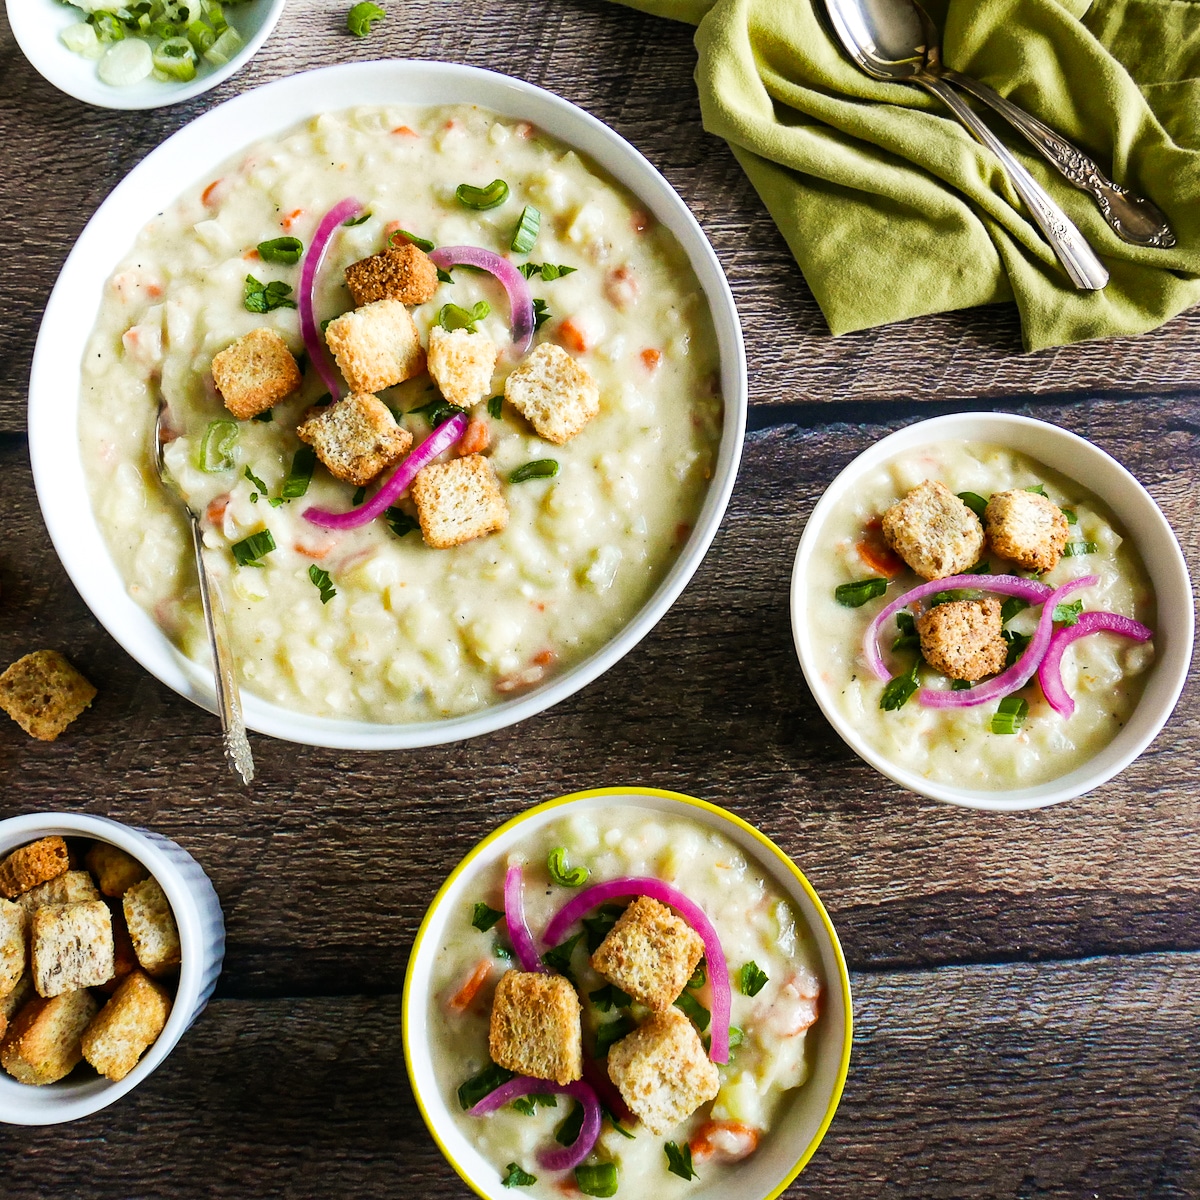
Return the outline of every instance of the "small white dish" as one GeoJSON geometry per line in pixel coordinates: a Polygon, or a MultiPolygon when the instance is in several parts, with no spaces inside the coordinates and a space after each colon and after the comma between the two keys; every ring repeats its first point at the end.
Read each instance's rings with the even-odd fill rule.
{"type": "MultiPolygon", "coordinates": [[[[847,965],[833,923],[810,883],[786,854],[755,827],[716,805],[679,793],[639,787],[611,787],[571,794],[541,804],[511,819],[479,843],[452,872],[431,903],[417,933],[406,975],[403,996],[402,1035],[409,1080],[427,1128],[449,1163],[471,1189],[486,1200],[505,1200],[514,1193],[500,1184],[496,1168],[461,1131],[446,1104],[444,1081],[439,1079],[427,1027],[427,1004],[433,971],[450,923],[477,901],[480,876],[491,875],[508,854],[544,826],[579,812],[632,808],[652,814],[664,814],[708,826],[738,846],[753,865],[785,897],[808,932],[818,956],[823,987],[817,1024],[809,1031],[805,1047],[811,1069],[807,1080],[786,1100],[757,1151],[737,1167],[737,1200],[773,1200],[787,1188],[815,1153],[835,1115],[849,1069],[853,1030],[852,1002],[847,965]]],[[[689,1193],[691,1200],[719,1200],[730,1193],[726,1182],[689,1193]]],[[[630,1197],[646,1196],[633,1178],[630,1197]]]]}
{"type": "Polygon", "coordinates": [[[124,88],[105,84],[97,74],[97,61],[82,57],[67,48],[59,37],[64,28],[86,19],[82,10],[56,0],[6,0],[7,16],[15,38],[28,61],[50,83],[72,97],[97,107],[127,110],[142,110],[174,104],[205,92],[233,75],[253,57],[272,31],[283,10],[285,0],[249,0],[229,6],[226,18],[242,37],[243,44],[229,61],[220,65],[209,64],[201,56],[195,77],[187,82],[157,80],[152,76],[124,88]]]}
{"type": "Polygon", "coordinates": [[[1114,777],[1143,752],[1165,724],[1181,692],[1191,662],[1194,632],[1192,585],[1187,566],[1173,531],[1152,497],[1123,466],[1096,445],[1062,428],[1023,416],[1002,413],[969,413],[948,415],[912,424],[880,440],[853,460],[829,485],[808,519],[797,550],[791,582],[791,616],[795,646],[808,687],[833,728],[859,757],[902,787],[935,800],[981,810],[1012,811],[1035,809],[1081,796],[1114,777]],[[834,702],[830,685],[820,677],[810,624],[805,620],[808,570],[815,554],[826,552],[825,525],[843,500],[871,472],[902,455],[933,444],[959,441],[993,444],[1022,453],[1081,485],[1106,503],[1137,548],[1154,588],[1158,613],[1154,636],[1155,658],[1133,715],[1107,747],[1073,771],[1041,784],[1007,790],[988,791],[933,781],[881,754],[834,702]]]}
{"type": "Polygon", "coordinates": [[[181,847],[159,834],[100,817],[62,813],[38,813],[0,821],[0,860],[21,846],[46,836],[85,838],[110,843],[140,861],[161,886],[171,906],[180,935],[181,969],[171,1012],[161,1034],[129,1074],[117,1083],[80,1068],[60,1082],[39,1087],[23,1084],[0,1070],[0,1123],[20,1125],[50,1125],[78,1119],[110,1105],[138,1085],[157,1068],[204,1009],[216,985],[224,957],[225,934],[222,910],[213,886],[199,864],[181,847]]]}

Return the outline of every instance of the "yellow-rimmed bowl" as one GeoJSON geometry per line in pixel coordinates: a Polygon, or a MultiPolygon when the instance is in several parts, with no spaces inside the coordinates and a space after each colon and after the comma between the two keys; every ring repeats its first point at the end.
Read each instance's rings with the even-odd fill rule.
{"type": "MultiPolygon", "coordinates": [[[[819,1018],[808,1034],[809,1077],[790,1095],[754,1154],[710,1186],[700,1185],[688,1193],[689,1200],[719,1200],[730,1195],[730,1182],[735,1181],[738,1200],[775,1200],[801,1171],[817,1149],[834,1116],[848,1072],[852,1040],[852,1003],[846,962],[830,917],[809,881],[784,852],[756,828],[727,810],[684,794],[638,787],[611,787],[575,793],[537,805],[507,822],[475,846],[454,870],[434,898],[417,933],[404,985],[402,1032],[408,1074],[422,1118],[449,1163],[479,1196],[492,1200],[505,1200],[515,1193],[502,1186],[497,1168],[459,1128],[447,1103],[431,1046],[428,1011],[434,967],[453,922],[478,899],[479,880],[491,876],[509,853],[548,824],[579,812],[607,812],[619,807],[686,819],[715,830],[739,847],[753,864],[788,900],[808,934],[819,958],[822,987],[819,1018]]],[[[651,1194],[635,1177],[623,1177],[618,1195],[627,1200],[638,1200],[651,1194]]]]}

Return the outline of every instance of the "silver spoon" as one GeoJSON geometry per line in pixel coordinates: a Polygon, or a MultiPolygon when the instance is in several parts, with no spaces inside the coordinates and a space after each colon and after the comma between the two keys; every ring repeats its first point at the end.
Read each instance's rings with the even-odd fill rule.
{"type": "Polygon", "coordinates": [[[1117,236],[1128,243],[1143,247],[1168,249],[1176,245],[1176,237],[1165,216],[1149,199],[1139,196],[1109,179],[1088,155],[1042,122],[983,83],[942,64],[938,32],[928,15],[916,0],[894,0],[900,4],[912,3],[921,21],[926,45],[925,69],[929,73],[950,82],[990,106],[1026,137],[1030,144],[1074,186],[1092,197],[1105,220],[1117,236]]]}
{"type": "Polygon", "coordinates": [[[231,768],[247,786],[254,778],[254,764],[246,733],[224,610],[219,590],[210,580],[206,568],[202,534],[198,516],[190,507],[166,466],[164,459],[166,402],[160,400],[154,431],[153,457],[158,477],[164,488],[176,498],[186,513],[191,532],[203,611],[214,665],[214,683],[217,706],[222,726],[225,754],[231,768]]]}
{"type": "Polygon", "coordinates": [[[831,25],[850,57],[869,75],[886,81],[910,83],[923,88],[941,100],[970,132],[997,157],[1075,286],[1082,290],[1099,290],[1107,284],[1110,275],[1074,224],[1034,178],[949,84],[925,69],[926,38],[917,10],[906,0],[825,0],[831,25]]]}

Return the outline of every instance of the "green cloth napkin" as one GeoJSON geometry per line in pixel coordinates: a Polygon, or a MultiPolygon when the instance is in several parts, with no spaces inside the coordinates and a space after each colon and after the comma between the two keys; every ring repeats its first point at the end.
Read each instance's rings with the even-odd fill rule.
{"type": "Polygon", "coordinates": [[[936,100],[913,86],[874,81],[851,63],[823,22],[822,0],[620,0],[644,11],[697,24],[697,82],[705,129],[727,139],[790,247],[834,334],[931,313],[1009,300],[1017,303],[1027,350],[1152,329],[1200,300],[1200,0],[932,0],[925,6],[942,31],[945,63],[987,83],[1090,153],[1111,178],[1152,199],[1166,213],[1179,239],[1172,250],[1139,249],[1113,235],[1089,196],[1073,188],[1001,119],[975,105],[1079,227],[1111,272],[1111,282],[1099,293],[1075,290],[993,158],[936,100]]]}

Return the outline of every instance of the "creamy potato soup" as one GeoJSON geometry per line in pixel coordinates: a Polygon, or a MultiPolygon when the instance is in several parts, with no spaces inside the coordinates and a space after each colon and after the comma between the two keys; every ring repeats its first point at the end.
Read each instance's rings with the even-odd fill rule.
{"type": "MultiPolygon", "coordinates": [[[[167,466],[202,523],[209,561],[230,610],[233,646],[245,688],[272,702],[326,717],[405,723],[467,713],[529,688],[601,647],[646,603],[689,535],[714,465],[722,419],[715,335],[705,298],[680,245],[629,195],[572,150],[529,125],[470,106],[356,109],[319,116],[275,139],[256,144],[192,186],[145,228],[108,281],[84,362],[80,436],[96,517],[130,592],[187,655],[206,665],[208,654],[185,521],[155,479],[150,447],[159,397],[168,401],[175,439],[166,449],[167,466]],[[354,307],[342,270],[383,248],[398,228],[441,246],[472,245],[503,254],[516,264],[551,265],[528,279],[543,320],[533,340],[559,343],[599,384],[600,413],[564,446],[543,441],[509,403],[476,404],[469,415],[486,423],[488,456],[510,512],[506,529],[449,549],[431,549],[411,526],[412,500],[398,501],[399,524],[381,518],[346,532],[319,528],[301,515],[309,505],[344,512],[363,497],[318,466],[302,498],[281,499],[297,448],[296,426],[327,389],[303,355],[297,300],[303,262],[263,261],[258,244],[292,236],[307,248],[323,215],[348,196],[361,202],[365,220],[336,230],[316,284],[315,317],[323,323],[354,307]],[[211,360],[236,339],[261,327],[278,331],[305,370],[301,387],[258,419],[233,422],[212,382],[211,360]],[[469,208],[455,196],[460,183],[482,189],[498,178],[508,184],[508,199],[489,209],[469,208]],[[509,250],[525,206],[539,210],[540,230],[529,254],[509,250]],[[251,565],[237,565],[231,547],[267,530],[275,547],[251,565]],[[513,471],[540,460],[554,460],[556,472],[512,482],[513,471]]],[[[431,300],[412,311],[423,345],[445,304],[490,307],[476,328],[502,348],[488,395],[496,398],[523,357],[514,351],[506,296],[491,275],[456,267],[431,300]]],[[[430,433],[434,384],[425,373],[378,393],[419,445],[430,433]]]]}
{"type": "MultiPolygon", "coordinates": [[[[700,823],[618,807],[610,812],[588,812],[547,825],[476,882],[461,913],[450,920],[433,969],[427,1016],[434,1063],[446,1103],[462,1131],[505,1178],[513,1162],[537,1180],[513,1193],[552,1198],[571,1193],[572,1175],[539,1167],[539,1150],[559,1148],[555,1136],[576,1102],[559,1094],[553,1107],[535,1104],[529,1114],[510,1103],[483,1118],[467,1115],[460,1102],[459,1087],[489,1067],[488,1022],[496,985],[511,965],[505,921],[480,930],[474,903],[503,910],[504,873],[511,863],[524,864],[524,911],[535,939],[579,889],[555,885],[546,866],[551,851],[564,847],[567,865],[589,869],[585,887],[626,876],[653,877],[669,883],[701,906],[718,933],[732,983],[731,1048],[716,1097],[662,1136],[635,1120],[626,1120],[620,1133],[607,1117],[586,1167],[616,1166],[617,1196],[676,1198],[701,1187],[735,1196],[738,1166],[767,1138],[789,1094],[807,1079],[806,1034],[819,1018],[822,986],[817,952],[787,901],[734,844],[700,823]],[[688,1180],[669,1170],[666,1143],[689,1156],[696,1177],[688,1180]],[[750,964],[766,977],[753,996],[742,990],[742,971],[750,964]],[[463,1007],[464,988],[472,997],[463,1007]]],[[[581,1000],[585,1076],[596,1045],[597,1031],[620,1020],[630,1030],[650,1015],[637,1003],[602,1012],[589,995],[607,984],[588,964],[589,943],[578,941],[568,961],[581,1000]]],[[[685,988],[683,1004],[706,1028],[712,988],[707,980],[700,988],[685,988]]],[[[628,899],[612,907],[610,921],[628,899]]]]}
{"type": "MultiPolygon", "coordinates": [[[[924,480],[938,480],[954,493],[973,493],[985,500],[993,493],[1040,486],[1069,520],[1068,554],[1038,580],[1055,588],[1081,576],[1096,575],[1099,582],[1069,596],[1070,601],[1082,600],[1082,610],[1101,610],[1132,618],[1155,629],[1155,597],[1136,547],[1126,540],[1107,505],[1078,484],[1030,458],[998,446],[946,442],[907,453],[859,478],[826,522],[823,549],[812,556],[806,583],[811,642],[826,696],[874,749],[895,763],[932,780],[969,788],[1006,789],[1035,785],[1070,773],[1114,739],[1138,702],[1154,652],[1153,641],[1137,642],[1105,631],[1080,638],[1069,646],[1062,661],[1062,679],[1076,706],[1069,719],[1056,713],[1043,696],[1036,676],[1014,695],[1027,701],[1028,710],[1015,733],[993,731],[998,701],[962,708],[925,708],[915,695],[891,712],[880,707],[886,684],[872,672],[863,654],[864,633],[875,615],[909,589],[925,582],[902,564],[884,593],[855,608],[836,601],[837,586],[879,575],[879,553],[888,554],[878,533],[881,514],[924,480]]],[[[909,670],[918,651],[892,648],[900,632],[894,619],[884,622],[878,641],[885,663],[894,676],[909,670]]],[[[1005,621],[1006,634],[1032,635],[1042,609],[1034,606],[1005,621]]],[[[998,556],[986,543],[981,558],[993,574],[1033,575],[998,556]]],[[[934,674],[926,665],[919,670],[921,685],[931,684],[934,674]]],[[[972,595],[987,595],[985,575],[972,595]]]]}

